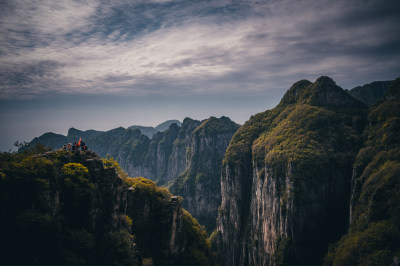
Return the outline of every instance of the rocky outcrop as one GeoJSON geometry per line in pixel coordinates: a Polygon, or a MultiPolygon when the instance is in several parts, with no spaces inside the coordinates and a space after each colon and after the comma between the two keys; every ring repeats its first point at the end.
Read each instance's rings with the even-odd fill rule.
{"type": "Polygon", "coordinates": [[[104,168],[102,160],[92,152],[66,152],[60,151],[41,154],[24,153],[20,154],[2,154],[3,158],[9,158],[0,163],[0,171],[2,175],[0,190],[2,219],[1,224],[2,246],[7,248],[3,260],[12,262],[18,265],[48,265],[61,264],[109,265],[115,263],[122,265],[138,265],[139,259],[136,253],[137,248],[126,220],[127,196],[127,189],[114,170],[104,168]]]}
{"type": "Polygon", "coordinates": [[[165,188],[158,188],[154,182],[143,178],[130,178],[128,182],[130,186],[128,194],[128,205],[127,214],[134,220],[132,228],[136,238],[138,247],[141,253],[144,258],[151,258],[155,265],[214,265],[214,257],[210,250],[210,245],[206,238],[205,232],[201,229],[199,224],[192,217],[187,211],[182,208],[182,198],[171,195],[165,188]]]}
{"type": "Polygon", "coordinates": [[[190,135],[186,133],[184,150],[185,148],[186,165],[184,171],[175,179],[170,187],[171,192],[184,198],[183,206],[203,225],[211,232],[215,229],[215,223],[217,215],[217,211],[221,201],[221,191],[220,182],[221,162],[227,147],[233,135],[239,126],[226,117],[217,118],[211,117],[200,124],[190,135]]]}
{"type": "Polygon", "coordinates": [[[157,143],[158,151],[157,157],[151,157],[155,164],[164,163],[164,168],[158,174],[158,183],[165,185],[174,180],[186,167],[186,150],[188,143],[188,141],[193,131],[197,128],[200,123],[200,121],[189,119],[191,118],[185,118],[182,125],[183,126],[179,128],[175,123],[175,127],[171,127],[164,133],[168,133],[170,130],[174,129],[174,134],[170,136],[165,136],[168,134],[164,134],[162,139],[157,143]],[[163,152],[163,156],[158,156],[158,154],[163,152]]]}
{"type": "MultiPolygon", "coordinates": [[[[139,130],[133,131],[127,130],[121,131],[118,138],[116,137],[120,143],[115,143],[111,144],[115,151],[106,146],[105,149],[120,163],[121,167],[127,171],[130,176],[139,176],[151,179],[155,181],[160,185],[165,185],[170,182],[186,169],[186,150],[191,133],[199,126],[200,122],[186,117],[181,127],[174,123],[168,129],[163,132],[159,132],[153,136],[151,140],[145,136],[140,134],[139,130]]],[[[101,144],[104,140],[95,139],[94,142],[101,144]]],[[[94,147],[95,151],[98,148],[94,147]]]]}
{"type": "Polygon", "coordinates": [[[178,137],[174,140],[173,144],[173,148],[170,156],[168,166],[169,164],[168,170],[170,178],[169,180],[171,181],[179,175],[188,167],[187,156],[187,151],[193,131],[195,131],[202,122],[188,118],[185,118],[183,122],[182,126],[179,131],[178,137]]]}
{"type": "Polygon", "coordinates": [[[254,116],[241,127],[233,137],[225,155],[223,163],[221,181],[222,201],[217,222],[217,231],[214,237],[214,242],[220,254],[220,264],[225,265],[320,265],[329,243],[338,240],[347,228],[352,163],[362,143],[361,135],[366,119],[366,106],[341,89],[329,77],[321,77],[316,82],[300,81],[294,84],[276,108],[254,116]]]}
{"type": "Polygon", "coordinates": [[[172,196],[167,189],[157,187],[155,183],[147,179],[121,177],[116,173],[115,166],[120,170],[115,161],[103,161],[95,153],[78,151],[72,152],[60,150],[43,154],[3,154],[0,163],[1,182],[0,191],[0,204],[2,217],[0,231],[2,238],[0,242],[7,252],[5,258],[18,264],[35,265],[71,264],[100,265],[140,265],[143,258],[148,264],[151,260],[156,265],[214,265],[214,258],[204,232],[190,214],[182,208],[180,197],[172,196]],[[20,255],[22,247],[24,256],[20,255]]]}
{"type": "Polygon", "coordinates": [[[400,224],[399,206],[400,192],[400,137],[398,133],[400,129],[400,79],[396,79],[389,87],[383,99],[376,101],[374,105],[370,107],[368,126],[365,131],[366,141],[358,153],[353,170],[350,209],[349,232],[330,248],[325,260],[325,265],[398,265],[399,258],[400,224]]]}

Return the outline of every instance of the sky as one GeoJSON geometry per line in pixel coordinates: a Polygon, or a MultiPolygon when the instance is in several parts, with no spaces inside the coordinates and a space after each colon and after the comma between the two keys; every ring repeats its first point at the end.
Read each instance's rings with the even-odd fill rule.
{"type": "Polygon", "coordinates": [[[294,82],[303,79],[314,81],[322,75],[331,76],[341,88],[348,89],[379,80],[392,80],[400,76],[400,0],[214,0],[0,0],[0,150],[9,151],[15,141],[28,141],[46,132],[53,132],[66,135],[69,128],[105,130],[134,125],[154,126],[166,120],[190,118],[202,120],[212,116],[227,116],[241,125],[254,114],[274,107],[294,82]]]}

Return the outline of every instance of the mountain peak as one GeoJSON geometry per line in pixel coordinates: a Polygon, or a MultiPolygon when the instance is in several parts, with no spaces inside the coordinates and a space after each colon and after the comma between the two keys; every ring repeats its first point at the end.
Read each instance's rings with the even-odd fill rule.
{"type": "Polygon", "coordinates": [[[230,132],[236,132],[236,131],[240,126],[234,122],[229,118],[224,116],[217,118],[213,116],[211,116],[211,117],[205,120],[203,120],[196,130],[193,132],[198,132],[203,131],[204,133],[206,132],[209,134],[225,133],[230,132]]]}
{"type": "Polygon", "coordinates": [[[173,124],[175,124],[180,127],[183,124],[178,120],[169,120],[167,121],[166,121],[162,123],[155,127],[156,130],[160,132],[162,132],[166,130],[173,124]]]}
{"type": "Polygon", "coordinates": [[[279,104],[279,106],[284,106],[297,103],[302,97],[303,94],[307,87],[313,83],[307,80],[301,80],[296,82],[291,86],[291,87],[285,94],[281,100],[279,104]]]}
{"type": "Polygon", "coordinates": [[[135,129],[139,129],[141,133],[147,136],[151,139],[157,132],[163,132],[167,130],[172,124],[175,124],[180,127],[183,124],[178,120],[168,120],[156,126],[157,127],[143,126],[137,125],[131,126],[128,128],[133,130],[135,129]]]}
{"type": "Polygon", "coordinates": [[[316,83],[327,86],[337,86],[335,81],[331,78],[327,76],[322,76],[318,78],[315,83],[316,83]]]}
{"type": "Polygon", "coordinates": [[[75,128],[71,127],[68,131],[67,136],[70,137],[78,137],[82,135],[83,131],[79,130],[75,128]]]}
{"type": "Polygon", "coordinates": [[[307,80],[301,80],[293,84],[291,88],[286,92],[279,105],[281,107],[293,104],[308,104],[316,106],[335,107],[366,107],[363,103],[358,100],[354,98],[340,87],[336,83],[332,78],[325,76],[321,76],[313,83],[307,80]]]}
{"type": "Polygon", "coordinates": [[[325,76],[322,76],[316,80],[310,87],[310,95],[307,101],[308,104],[319,106],[334,107],[365,107],[365,104],[358,100],[354,98],[348,93],[335,83],[335,81],[329,77],[325,76]]]}

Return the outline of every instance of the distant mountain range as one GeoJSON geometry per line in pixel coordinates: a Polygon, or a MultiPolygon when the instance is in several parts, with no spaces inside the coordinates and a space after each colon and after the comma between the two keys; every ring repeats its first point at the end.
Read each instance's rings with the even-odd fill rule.
{"type": "Polygon", "coordinates": [[[179,126],[183,125],[182,124],[179,120],[169,120],[160,124],[154,128],[155,127],[149,127],[137,125],[132,126],[128,127],[128,129],[133,129],[131,130],[138,129],[142,132],[141,133],[151,138],[158,132],[163,132],[168,129],[170,125],[174,123],[178,125],[179,126]]]}
{"type": "MultiPolygon", "coordinates": [[[[69,143],[73,143],[81,138],[86,142],[87,141],[91,142],[91,140],[96,139],[110,132],[125,130],[125,129],[121,127],[106,132],[104,131],[90,130],[82,131],[78,129],[72,128],[68,130],[67,136],[50,132],[44,134],[39,137],[35,137],[29,144],[29,148],[33,146],[37,143],[43,144],[54,149],[59,149],[65,144],[69,143]]],[[[155,127],[150,127],[134,125],[127,128],[133,131],[136,129],[140,131],[140,133],[145,135],[150,138],[158,132],[162,132],[168,129],[170,125],[174,123],[181,127],[182,123],[178,120],[169,120],[162,123],[155,127]]],[[[25,148],[21,149],[24,150],[25,148]]]]}

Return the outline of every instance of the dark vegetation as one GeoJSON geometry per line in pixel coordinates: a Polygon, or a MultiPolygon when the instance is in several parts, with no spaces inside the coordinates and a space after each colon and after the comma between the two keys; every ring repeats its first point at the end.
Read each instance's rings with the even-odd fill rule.
{"type": "MultiPolygon", "coordinates": [[[[295,83],[285,95],[278,106],[271,110],[253,116],[234,136],[224,158],[224,163],[241,173],[242,182],[247,186],[242,186],[242,195],[251,195],[249,184],[253,175],[252,169],[249,165],[261,170],[258,175],[263,181],[266,174],[271,178],[276,179],[277,185],[288,177],[289,183],[283,183],[277,187],[280,198],[280,207],[284,216],[288,215],[288,219],[301,221],[305,224],[299,231],[321,231],[312,235],[304,236],[300,234],[287,236],[292,232],[285,232],[283,236],[277,240],[275,253],[272,260],[276,265],[283,265],[286,260],[301,264],[318,263],[327,248],[327,241],[335,241],[345,232],[347,222],[347,201],[334,199],[344,197],[339,194],[350,195],[351,162],[355,159],[358,150],[362,144],[362,131],[366,121],[366,106],[349,95],[339,87],[329,77],[321,77],[314,83],[305,80],[295,83]],[[338,196],[334,196],[326,202],[322,202],[321,186],[330,186],[322,182],[336,177],[337,184],[333,191],[338,191],[338,196]],[[327,214],[325,218],[311,220],[308,216],[315,215],[312,213],[326,210],[327,214]],[[287,208],[298,209],[304,209],[302,214],[298,213],[287,213],[287,208]],[[300,256],[291,251],[294,248],[307,254],[300,256]],[[286,178],[289,167],[294,167],[293,174],[286,178]],[[348,177],[343,181],[334,175],[348,177]],[[268,166],[268,173],[265,173],[264,165],[268,166]],[[347,183],[347,192],[344,188],[343,182],[347,183]],[[321,207],[314,201],[320,201],[321,207]]],[[[241,201],[242,216],[252,215],[246,212],[250,207],[250,198],[242,197],[247,201],[241,201]]]]}
{"type": "Polygon", "coordinates": [[[385,97],[373,105],[370,109],[369,117],[370,125],[365,132],[366,141],[363,148],[359,152],[354,165],[355,171],[353,178],[353,194],[351,204],[352,213],[349,233],[338,242],[332,246],[325,260],[325,265],[398,265],[400,261],[400,136],[400,79],[396,79],[387,90],[385,97]]]}
{"type": "Polygon", "coordinates": [[[348,91],[354,97],[360,100],[366,104],[369,105],[373,105],[376,100],[381,98],[385,95],[386,91],[393,81],[377,81],[361,86],[356,87],[348,91]]]}
{"type": "Polygon", "coordinates": [[[48,153],[43,154],[43,147],[38,146],[36,151],[29,151],[22,153],[2,153],[0,163],[0,182],[1,236],[3,261],[7,261],[14,265],[136,265],[137,261],[135,257],[132,239],[129,228],[122,226],[118,228],[112,228],[111,219],[106,212],[101,213],[93,221],[91,204],[95,193],[105,197],[98,185],[94,183],[87,167],[80,162],[71,162],[71,155],[66,152],[48,153]]]}
{"type": "Polygon", "coordinates": [[[19,153],[0,153],[0,208],[1,214],[0,229],[2,252],[2,261],[15,265],[140,265],[144,256],[144,264],[152,261],[157,265],[172,265],[168,259],[184,265],[213,265],[209,244],[203,231],[195,220],[177,204],[175,209],[171,208],[171,195],[166,189],[158,188],[154,182],[142,178],[136,179],[129,178],[111,157],[102,161],[96,154],[89,152],[74,152],[64,151],[48,152],[42,145],[37,145],[34,149],[19,153]],[[175,253],[170,251],[169,242],[174,232],[171,232],[174,210],[177,223],[181,225],[176,245],[182,248],[175,253]],[[143,206],[152,206],[144,213],[140,211],[143,206]]]}
{"type": "MultiPolygon", "coordinates": [[[[238,186],[241,190],[237,201],[238,217],[231,219],[236,214],[229,211],[232,206],[227,205],[227,209],[220,208],[220,221],[224,221],[224,234],[231,227],[240,224],[240,232],[230,234],[239,237],[226,244],[233,246],[235,261],[247,260],[246,250],[263,249],[263,243],[251,240],[259,235],[248,236],[248,231],[257,230],[249,227],[254,214],[249,211],[252,207],[252,185],[254,172],[256,168],[256,176],[264,182],[265,178],[275,179],[276,185],[274,193],[280,202],[277,221],[284,219],[295,221],[293,225],[297,231],[282,232],[275,240],[275,252],[266,257],[272,265],[322,265],[324,256],[326,265],[398,265],[400,261],[399,233],[400,229],[399,215],[400,197],[399,173],[400,147],[400,108],[399,102],[400,78],[393,82],[378,82],[350,92],[362,94],[361,90],[367,90],[368,99],[359,99],[369,104],[376,102],[368,109],[366,105],[352,97],[338,86],[329,77],[321,77],[314,83],[304,80],[295,83],[275,108],[252,116],[234,135],[223,160],[223,181],[228,183],[227,187],[238,186]],[[244,243],[242,247],[235,246],[236,242],[244,243]],[[351,219],[350,228],[348,233],[349,219],[351,219]]],[[[229,257],[233,256],[229,249],[220,248],[221,230],[213,233],[213,243],[229,257]]],[[[227,257],[221,257],[219,261],[223,264],[227,257]]],[[[263,184],[270,187],[271,180],[263,184]]],[[[227,201],[231,200],[230,195],[226,195],[227,201]]],[[[253,226],[258,228],[257,221],[253,226]]]]}
{"type": "Polygon", "coordinates": [[[154,262],[154,265],[213,265],[214,256],[211,252],[206,233],[201,227],[199,223],[185,210],[180,208],[181,198],[176,197],[171,201],[172,196],[167,189],[157,187],[154,182],[144,178],[129,178],[125,181],[130,185],[132,193],[128,199],[130,207],[128,211],[131,215],[133,221],[132,226],[133,231],[136,237],[138,247],[142,256],[154,262]],[[175,228],[171,232],[171,227],[175,228]]]}

